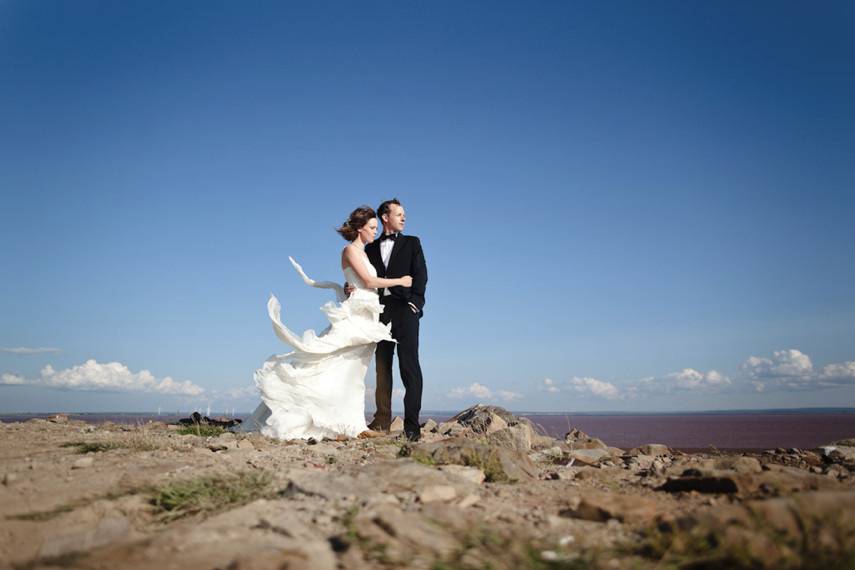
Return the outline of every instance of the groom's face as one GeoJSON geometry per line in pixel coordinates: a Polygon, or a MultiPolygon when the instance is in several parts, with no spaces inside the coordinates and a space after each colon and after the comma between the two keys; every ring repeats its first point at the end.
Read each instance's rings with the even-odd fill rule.
{"type": "Polygon", "coordinates": [[[402,232],[405,224],[405,212],[403,207],[396,204],[391,204],[390,207],[389,212],[383,216],[385,229],[390,232],[402,232]]]}

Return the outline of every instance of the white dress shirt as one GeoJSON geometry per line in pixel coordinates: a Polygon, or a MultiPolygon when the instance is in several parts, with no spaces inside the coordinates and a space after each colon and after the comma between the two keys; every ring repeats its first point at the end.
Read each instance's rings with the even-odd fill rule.
{"type": "MultiPolygon", "coordinates": [[[[380,247],[381,259],[385,267],[388,269],[389,260],[394,246],[395,240],[389,239],[381,240],[380,247]]],[[[414,313],[419,313],[418,308],[414,304],[410,302],[409,305],[411,309],[414,313]]],[[[388,296],[391,294],[388,288],[384,288],[384,296],[388,296]]]]}

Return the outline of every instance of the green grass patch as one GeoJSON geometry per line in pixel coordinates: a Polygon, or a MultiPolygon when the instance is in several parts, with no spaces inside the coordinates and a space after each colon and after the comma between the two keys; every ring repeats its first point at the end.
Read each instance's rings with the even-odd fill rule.
{"type": "Polygon", "coordinates": [[[236,474],[209,476],[169,483],[156,488],[152,492],[151,503],[158,511],[157,516],[163,522],[167,522],[188,516],[202,514],[208,514],[222,510],[228,507],[238,506],[271,494],[270,486],[272,479],[270,473],[258,472],[242,472],[236,474]]]}
{"type": "Polygon", "coordinates": [[[185,426],[176,431],[179,435],[195,435],[201,437],[214,437],[222,434],[228,431],[221,427],[209,425],[196,424],[191,426],[185,426]]]}
{"type": "Polygon", "coordinates": [[[77,453],[82,454],[104,452],[124,447],[119,442],[111,441],[106,441],[104,442],[69,442],[62,444],[62,447],[73,447],[77,453]]]}

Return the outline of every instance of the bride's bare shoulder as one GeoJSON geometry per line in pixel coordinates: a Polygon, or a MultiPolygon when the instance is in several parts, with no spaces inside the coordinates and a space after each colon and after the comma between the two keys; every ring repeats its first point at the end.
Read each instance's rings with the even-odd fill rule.
{"type": "Polygon", "coordinates": [[[341,256],[341,265],[342,269],[346,268],[350,265],[349,261],[349,257],[353,255],[355,250],[358,249],[354,245],[349,243],[350,244],[345,245],[342,251],[341,256]]]}

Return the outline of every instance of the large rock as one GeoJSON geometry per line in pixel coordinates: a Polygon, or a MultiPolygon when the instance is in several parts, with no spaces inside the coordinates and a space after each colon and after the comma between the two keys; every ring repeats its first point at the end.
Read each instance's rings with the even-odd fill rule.
{"type": "Polygon", "coordinates": [[[573,428],[568,432],[566,433],[564,438],[565,442],[569,443],[574,442],[581,439],[589,439],[590,436],[578,428],[573,428]]]}
{"type": "Polygon", "coordinates": [[[536,478],[538,470],[526,455],[508,448],[483,444],[470,439],[458,438],[432,443],[427,443],[403,446],[400,453],[404,457],[410,457],[421,463],[429,465],[440,465],[453,464],[477,467],[484,473],[487,481],[494,482],[514,482],[536,478]]]}
{"type": "Polygon", "coordinates": [[[392,505],[381,505],[375,508],[361,512],[353,519],[350,531],[356,537],[359,546],[369,563],[393,564],[397,566],[410,566],[414,557],[434,559],[447,558],[459,549],[459,543],[454,530],[443,524],[439,524],[414,512],[404,512],[392,505]]]}
{"type": "Polygon", "coordinates": [[[486,442],[489,444],[508,448],[523,453],[528,453],[532,448],[532,432],[530,427],[525,424],[521,423],[516,425],[507,427],[488,433],[486,442]]]}
{"type": "Polygon", "coordinates": [[[746,568],[767,569],[790,568],[850,568],[855,550],[855,492],[839,492],[811,492],[791,497],[747,501],[741,504],[728,504],[696,514],[687,515],[669,522],[660,522],[650,534],[655,537],[655,549],[661,558],[658,566],[694,568],[746,568]]]}
{"type": "Polygon", "coordinates": [[[719,493],[747,495],[758,494],[778,496],[801,492],[836,488],[836,482],[800,469],[773,464],[767,465],[766,470],[755,472],[756,465],[751,461],[738,461],[751,458],[737,458],[723,463],[714,461],[705,462],[685,470],[679,477],[669,477],[659,490],[670,492],[683,492],[696,491],[702,493],[719,493]],[[717,465],[730,465],[739,469],[717,469],[717,465]]]}
{"type": "Polygon", "coordinates": [[[609,446],[604,442],[598,438],[581,438],[567,443],[571,449],[576,450],[601,449],[608,450],[609,446]]]}
{"type": "Polygon", "coordinates": [[[823,458],[828,462],[841,464],[846,466],[850,469],[855,470],[855,439],[846,439],[834,442],[820,448],[823,458]]]}
{"type": "Polygon", "coordinates": [[[646,523],[652,521],[657,514],[656,501],[636,495],[628,495],[616,493],[606,493],[586,491],[581,497],[577,497],[574,505],[559,512],[561,516],[599,522],[606,522],[611,519],[631,523],[646,523]]]}
{"type": "Polygon", "coordinates": [[[643,455],[655,457],[664,456],[668,456],[672,453],[669,447],[663,444],[645,444],[629,451],[629,455],[635,456],[639,455],[643,455]]]}
{"type": "Polygon", "coordinates": [[[594,448],[596,449],[582,449],[574,450],[569,453],[569,457],[573,462],[574,465],[582,465],[595,466],[605,461],[609,460],[612,456],[610,451],[607,449],[594,448]]]}
{"type": "Polygon", "coordinates": [[[488,434],[511,425],[517,425],[520,421],[518,418],[503,408],[495,406],[476,405],[461,412],[449,420],[456,422],[465,427],[467,427],[477,434],[488,434]]]}
{"type": "Polygon", "coordinates": [[[317,527],[292,508],[284,507],[281,501],[259,500],[190,524],[174,524],[167,531],[154,534],[147,541],[122,544],[111,551],[111,561],[120,561],[112,567],[133,568],[218,568],[238,570],[271,570],[285,568],[292,570],[335,570],[337,566],[335,554],[326,536],[320,533],[317,527]]]}
{"type": "Polygon", "coordinates": [[[65,520],[69,523],[46,535],[39,550],[38,556],[42,558],[50,558],[87,550],[125,539],[133,532],[129,521],[122,513],[111,510],[105,513],[99,507],[89,507],[67,516],[65,520]]]}

